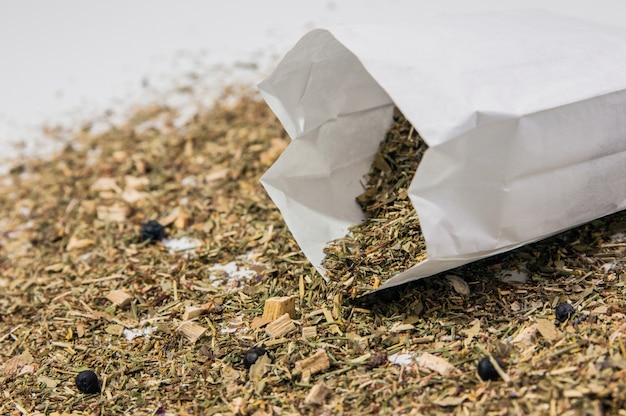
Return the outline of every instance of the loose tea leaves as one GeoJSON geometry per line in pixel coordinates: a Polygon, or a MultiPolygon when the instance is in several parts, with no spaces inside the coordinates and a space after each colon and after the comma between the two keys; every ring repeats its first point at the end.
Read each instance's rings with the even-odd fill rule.
{"type": "MultiPolygon", "coordinates": [[[[235,91],[182,124],[175,111],[161,104],[139,108],[127,122],[93,134],[88,124],[74,133],[71,145],[49,160],[27,160],[0,179],[0,356],[1,414],[104,414],[108,415],[239,414],[507,414],[545,414],[553,411],[563,414],[618,414],[626,405],[626,380],[623,362],[626,265],[626,213],[616,214],[540,242],[453,271],[458,283],[465,282],[470,291],[460,290],[446,276],[424,279],[350,302],[346,293],[385,280],[382,270],[370,283],[353,278],[325,281],[304,257],[258,180],[290,141],[265,104],[255,96],[235,91]],[[486,387],[477,374],[477,362],[486,355],[503,358],[509,380],[495,380],[486,387]],[[82,395],[74,384],[77,370],[96,369],[102,394],[82,395]],[[168,229],[166,239],[154,243],[141,239],[141,225],[153,218],[168,229]],[[554,307],[567,300],[577,312],[556,328],[554,307]],[[244,357],[253,345],[265,351],[247,371],[244,357]],[[123,215],[98,216],[98,208],[118,205],[123,215]],[[501,282],[509,273],[528,276],[524,282],[501,282]],[[178,251],[167,246],[167,241],[188,241],[178,251]],[[129,188],[141,193],[129,198],[129,188]]],[[[392,249],[376,260],[393,265],[401,261],[392,249]]],[[[387,222],[385,231],[393,236],[403,221],[387,222]]],[[[380,163],[394,169],[402,154],[380,163]]],[[[397,206],[402,196],[371,211],[397,206]]]]}
{"type": "Polygon", "coordinates": [[[362,295],[376,288],[394,275],[409,268],[426,258],[426,246],[419,224],[418,216],[409,199],[407,189],[414,175],[427,146],[407,119],[396,108],[393,123],[381,144],[369,171],[365,178],[364,192],[356,198],[366,216],[365,221],[350,228],[348,236],[332,241],[325,249],[326,256],[322,264],[331,280],[344,282],[351,281],[350,293],[353,297],[362,295]]]}

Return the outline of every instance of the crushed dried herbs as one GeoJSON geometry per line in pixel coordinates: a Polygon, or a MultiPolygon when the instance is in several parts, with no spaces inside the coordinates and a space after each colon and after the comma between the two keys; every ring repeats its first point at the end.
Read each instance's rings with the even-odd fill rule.
{"type": "MultiPolygon", "coordinates": [[[[620,414],[626,406],[624,358],[626,303],[626,213],[613,214],[546,240],[454,270],[454,277],[436,276],[349,302],[344,286],[323,280],[306,260],[257,180],[290,142],[276,119],[256,95],[231,89],[219,101],[184,122],[176,110],[161,103],[137,109],[123,124],[112,124],[105,130],[81,125],[63,151],[47,160],[25,160],[0,180],[0,414],[58,415],[301,414],[620,414]],[[484,384],[476,374],[476,363],[487,354],[504,358],[507,379],[484,384]],[[88,367],[102,379],[101,394],[85,395],[76,390],[74,375],[88,367]],[[140,241],[141,225],[155,218],[168,229],[168,244],[140,241]],[[575,318],[554,326],[555,306],[567,300],[578,312],[575,318]],[[268,351],[247,371],[241,359],[253,344],[268,351]],[[269,336],[266,327],[277,320],[294,329],[269,336]],[[269,322],[262,317],[267,300],[269,322]]],[[[398,220],[370,230],[388,239],[386,247],[360,246],[380,282],[397,267],[416,262],[415,247],[394,247],[397,241],[406,242],[418,228],[417,223],[402,231],[398,220]]],[[[403,220],[412,216],[401,207],[402,191],[389,190],[388,204],[363,201],[377,219],[386,208],[403,220]]],[[[337,250],[333,261],[350,273],[354,252],[337,250]]],[[[360,287],[376,287],[376,280],[364,273],[360,287]]],[[[390,168],[402,161],[396,156],[381,158],[390,168]]],[[[405,136],[416,137],[404,123],[405,136]]]]}

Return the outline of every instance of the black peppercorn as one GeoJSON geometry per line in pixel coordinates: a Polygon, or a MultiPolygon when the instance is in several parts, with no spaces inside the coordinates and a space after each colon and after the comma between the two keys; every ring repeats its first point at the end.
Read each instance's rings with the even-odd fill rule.
{"type": "Polygon", "coordinates": [[[77,375],[75,379],[76,386],[81,392],[89,394],[98,393],[100,392],[100,386],[99,381],[97,375],[93,371],[89,370],[84,370],[77,375]]]}
{"type": "Polygon", "coordinates": [[[265,354],[266,354],[266,352],[263,348],[257,347],[253,347],[245,353],[243,361],[245,367],[248,369],[256,362],[259,357],[265,354]]]}
{"type": "Polygon", "coordinates": [[[575,312],[575,308],[574,310],[573,306],[568,303],[563,302],[558,304],[555,309],[555,315],[557,320],[562,323],[568,320],[575,312]]]}
{"type": "MultiPolygon", "coordinates": [[[[483,381],[492,380],[496,380],[500,379],[500,375],[498,373],[496,369],[491,362],[490,357],[484,357],[479,361],[477,369],[478,369],[478,373],[480,377],[483,381]]],[[[504,365],[502,361],[496,358],[498,364],[502,369],[504,365]]]]}
{"type": "Polygon", "coordinates": [[[158,221],[151,220],[141,226],[141,234],[143,239],[146,240],[156,241],[160,241],[165,238],[165,229],[158,221]]]}

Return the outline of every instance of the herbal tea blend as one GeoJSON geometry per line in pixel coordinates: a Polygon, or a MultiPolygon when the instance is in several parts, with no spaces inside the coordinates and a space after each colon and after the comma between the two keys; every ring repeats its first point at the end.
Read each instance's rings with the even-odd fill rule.
{"type": "Polygon", "coordinates": [[[365,213],[367,220],[350,228],[349,234],[342,238],[332,241],[324,251],[326,255],[322,263],[328,278],[344,282],[354,279],[349,289],[351,296],[358,296],[377,288],[392,276],[405,270],[427,257],[425,243],[421,232],[417,215],[408,197],[407,189],[427,146],[413,127],[396,108],[393,118],[393,124],[382,142],[366,178],[365,191],[356,198],[365,213]]]}
{"type": "Polygon", "coordinates": [[[365,194],[360,199],[371,218],[350,239],[395,241],[369,254],[345,256],[340,243],[332,247],[336,280],[325,281],[302,253],[258,179],[283,150],[289,140],[265,104],[257,97],[235,92],[176,127],[177,111],[160,105],[139,108],[125,123],[94,134],[84,125],[75,132],[71,143],[48,160],[25,160],[0,179],[0,381],[4,394],[0,403],[0,414],[104,414],[108,415],[231,414],[502,414],[514,404],[522,414],[543,414],[546,402],[562,413],[593,413],[598,407],[615,414],[626,405],[623,368],[616,358],[622,355],[626,237],[626,213],[606,218],[457,272],[456,279],[426,279],[359,299],[359,304],[346,299],[366,292],[395,268],[419,255],[419,226],[403,191],[425,145],[399,113],[367,181],[365,194]],[[502,360],[505,377],[486,386],[480,360],[487,355],[502,360]],[[528,283],[501,283],[499,276],[514,268],[528,275],[528,283]],[[174,249],[170,243],[177,240],[201,242],[195,249],[174,249]],[[395,248],[396,237],[416,245],[395,248]]]}

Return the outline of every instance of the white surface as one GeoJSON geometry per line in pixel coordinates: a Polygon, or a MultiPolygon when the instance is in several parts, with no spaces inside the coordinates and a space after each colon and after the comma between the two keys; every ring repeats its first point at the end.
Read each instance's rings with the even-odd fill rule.
{"type": "Polygon", "coordinates": [[[532,242],[580,224],[626,208],[626,29],[543,12],[503,12],[448,15],[410,25],[354,25],[310,32],[294,47],[260,89],[294,140],[262,180],[307,257],[319,267],[325,243],[340,236],[363,218],[354,198],[363,191],[360,184],[391,121],[391,110],[396,104],[429,145],[408,192],[417,211],[428,250],[428,260],[386,282],[385,287],[409,281],[532,242]]]}
{"type": "Polygon", "coordinates": [[[496,0],[469,1],[395,0],[266,0],[262,1],[244,0],[223,1],[197,0],[166,1],[162,0],[112,0],[106,1],[64,0],[22,0],[0,2],[0,159],[23,153],[28,155],[47,150],[40,138],[42,125],[76,125],[76,121],[96,118],[108,110],[117,112],[133,103],[150,102],[177,85],[192,84],[208,97],[221,85],[234,79],[255,83],[263,78],[278,56],[282,56],[303,34],[312,28],[344,23],[373,23],[407,21],[445,11],[474,11],[526,7],[540,7],[598,20],[620,23],[624,21],[624,13],[618,13],[621,0],[587,2],[530,0],[518,1],[496,0]],[[22,141],[27,147],[19,153],[9,144],[22,141]],[[260,69],[250,69],[250,62],[258,62],[260,69]],[[229,71],[239,61],[238,70],[229,71]]]}

